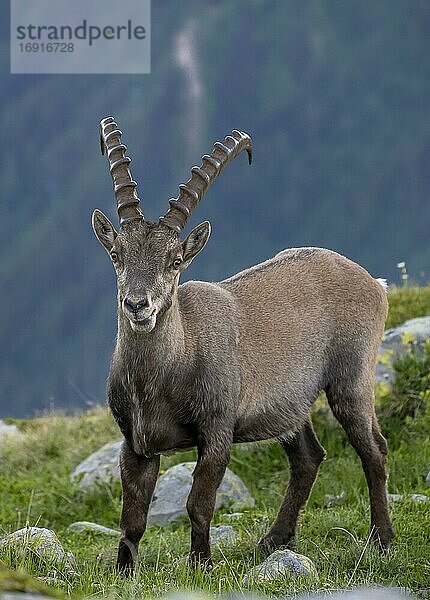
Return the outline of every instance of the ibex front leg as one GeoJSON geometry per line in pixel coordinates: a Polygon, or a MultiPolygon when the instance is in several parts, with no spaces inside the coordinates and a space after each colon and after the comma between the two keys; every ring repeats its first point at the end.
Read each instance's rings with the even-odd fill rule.
{"type": "Polygon", "coordinates": [[[137,455],[128,445],[125,440],[122,447],[120,462],[122,489],[122,511],[120,524],[121,530],[121,537],[118,550],[117,569],[130,575],[133,571],[137,555],[139,542],[142,537],[146,527],[148,509],[151,501],[159,469],[160,457],[147,458],[137,455]]]}
{"type": "Polygon", "coordinates": [[[212,566],[209,536],[211,520],[214,512],[217,490],[222,480],[229,461],[232,441],[230,435],[223,437],[221,442],[219,431],[213,441],[207,439],[198,446],[198,461],[193,474],[193,484],[187,502],[187,508],[191,523],[191,542],[190,565],[195,567],[199,564],[203,567],[208,568],[212,566]]]}

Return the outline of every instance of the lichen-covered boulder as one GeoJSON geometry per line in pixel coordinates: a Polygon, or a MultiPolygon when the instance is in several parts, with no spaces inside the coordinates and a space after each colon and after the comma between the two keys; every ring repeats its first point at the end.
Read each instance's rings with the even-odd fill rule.
{"type": "Polygon", "coordinates": [[[279,549],[272,553],[264,562],[250,570],[245,576],[243,580],[243,584],[254,583],[258,583],[286,577],[290,577],[303,576],[317,580],[318,576],[316,568],[313,562],[307,557],[288,550],[279,549]]]}
{"type": "MultiPolygon", "coordinates": [[[[186,515],[186,501],[192,485],[192,473],[195,466],[195,462],[186,462],[174,466],[167,470],[158,480],[154,493],[148,516],[148,525],[161,525],[186,515]]],[[[216,510],[222,506],[231,506],[234,510],[254,506],[254,500],[242,480],[228,468],[218,489],[216,499],[216,510]]]]}
{"type": "Polygon", "coordinates": [[[411,350],[419,354],[424,342],[430,339],[430,315],[409,320],[394,328],[386,330],[383,337],[379,352],[376,373],[376,382],[391,385],[395,382],[395,376],[394,363],[405,356],[407,352],[411,350]]]}
{"type": "Polygon", "coordinates": [[[119,480],[120,476],[119,469],[119,456],[121,447],[123,440],[116,440],[118,441],[108,443],[92,454],[75,468],[71,475],[72,480],[79,480],[79,488],[84,489],[91,488],[98,484],[108,484],[113,480],[119,480]]]}
{"type": "Polygon", "coordinates": [[[0,540],[0,552],[5,550],[15,553],[21,559],[28,555],[37,556],[40,561],[46,564],[48,569],[57,569],[70,575],[76,574],[76,563],[72,554],[65,552],[55,532],[45,528],[31,527],[25,527],[10,534],[0,540]]]}

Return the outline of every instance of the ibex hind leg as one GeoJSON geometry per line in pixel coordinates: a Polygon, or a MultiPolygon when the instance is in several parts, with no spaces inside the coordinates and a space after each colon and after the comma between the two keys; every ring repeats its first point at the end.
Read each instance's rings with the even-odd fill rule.
{"type": "Polygon", "coordinates": [[[300,513],[306,504],[317,475],[319,467],[325,456],[325,452],[314,432],[310,419],[296,433],[294,437],[288,440],[279,440],[286,452],[290,463],[290,478],[284,499],[276,519],[266,536],[260,541],[259,546],[263,551],[271,551],[283,546],[294,546],[300,513]]]}
{"type": "Polygon", "coordinates": [[[380,431],[374,408],[374,398],[373,381],[366,382],[358,381],[341,381],[329,386],[326,391],[327,398],[334,415],[343,427],[351,444],[359,455],[366,478],[369,491],[371,514],[371,537],[382,553],[386,552],[395,533],[389,518],[386,487],[387,481],[386,465],[387,453],[387,443],[380,431]]]}

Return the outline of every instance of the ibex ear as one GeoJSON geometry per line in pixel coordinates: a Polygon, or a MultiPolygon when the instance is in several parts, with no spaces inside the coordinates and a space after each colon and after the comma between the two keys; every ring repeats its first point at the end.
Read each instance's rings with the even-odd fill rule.
{"type": "Polygon", "coordinates": [[[96,209],[93,213],[92,218],[92,226],[95,234],[97,238],[107,251],[109,252],[111,249],[115,240],[117,233],[114,227],[108,218],[100,210],[96,209]]]}
{"type": "Polygon", "coordinates": [[[194,228],[182,243],[183,255],[183,268],[186,268],[200,251],[204,248],[209,238],[211,231],[211,226],[209,222],[205,221],[194,228]]]}

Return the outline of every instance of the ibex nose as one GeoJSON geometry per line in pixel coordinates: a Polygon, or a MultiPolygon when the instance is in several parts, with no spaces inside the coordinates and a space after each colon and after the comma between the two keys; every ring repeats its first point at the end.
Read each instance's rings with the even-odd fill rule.
{"type": "Polygon", "coordinates": [[[142,298],[137,301],[126,298],[124,300],[124,306],[129,310],[132,312],[136,313],[141,309],[147,307],[149,304],[148,298],[147,296],[143,296],[142,298]]]}

